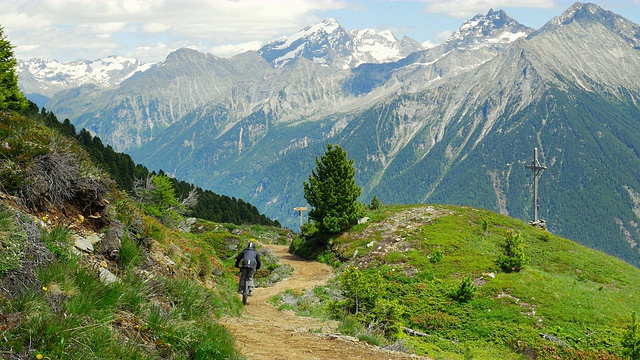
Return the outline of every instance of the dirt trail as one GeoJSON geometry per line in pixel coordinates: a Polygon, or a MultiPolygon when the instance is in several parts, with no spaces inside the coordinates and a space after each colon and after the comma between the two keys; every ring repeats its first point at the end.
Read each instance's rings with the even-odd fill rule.
{"type": "Polygon", "coordinates": [[[336,330],[329,324],[323,323],[313,318],[299,317],[290,311],[280,311],[266,301],[287,289],[309,289],[325,283],[332,276],[333,270],[327,265],[304,260],[287,252],[288,246],[267,245],[282,261],[291,265],[294,271],[291,277],[268,288],[256,288],[241,317],[227,318],[222,319],[221,323],[234,334],[237,346],[248,359],[284,359],[326,360],[365,359],[382,360],[395,359],[416,359],[416,356],[384,350],[362,342],[351,341],[331,336],[336,330]]]}

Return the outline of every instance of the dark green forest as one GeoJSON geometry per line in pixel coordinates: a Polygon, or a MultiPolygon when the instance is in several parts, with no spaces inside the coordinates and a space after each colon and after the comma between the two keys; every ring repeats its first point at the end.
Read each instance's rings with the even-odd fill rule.
{"type": "MultiPolygon", "coordinates": [[[[145,179],[151,175],[166,175],[163,171],[151,171],[143,165],[136,164],[129,155],[117,152],[109,145],[104,145],[100,138],[92,135],[85,128],[77,132],[73,124],[67,118],[61,123],[54,114],[43,107],[40,111],[35,103],[29,102],[28,114],[40,118],[46,126],[56,129],[68,136],[76,138],[89,154],[93,162],[101,166],[111,177],[116,183],[118,188],[132,194],[136,180],[145,179]]],[[[195,188],[199,192],[198,204],[192,209],[188,215],[198,218],[221,223],[266,225],[271,226],[281,227],[279,221],[270,219],[263,214],[253,205],[241,199],[224,195],[217,194],[209,190],[205,190],[190,183],[171,177],[177,198],[185,198],[195,188]]]]}

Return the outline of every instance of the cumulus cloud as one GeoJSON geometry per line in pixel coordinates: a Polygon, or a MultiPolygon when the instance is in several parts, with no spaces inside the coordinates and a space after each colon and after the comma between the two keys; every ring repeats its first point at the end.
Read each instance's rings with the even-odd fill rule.
{"type": "Polygon", "coordinates": [[[555,4],[554,0],[420,0],[425,3],[424,13],[441,13],[452,17],[465,19],[484,12],[489,8],[497,9],[520,8],[529,8],[544,9],[553,8],[555,4]]]}
{"type": "Polygon", "coordinates": [[[0,22],[15,48],[16,56],[20,58],[39,57],[49,57],[51,53],[64,54],[60,61],[72,60],[78,57],[92,59],[113,54],[113,50],[120,49],[122,53],[138,53],[151,43],[152,53],[186,46],[200,49],[220,49],[227,52],[234,46],[245,49],[247,43],[254,41],[266,41],[285,33],[292,33],[310,24],[321,20],[321,12],[341,9],[347,6],[346,0],[128,0],[40,0],[3,0],[0,22]],[[83,52],[83,48],[92,50],[83,52]]]}
{"type": "Polygon", "coordinates": [[[224,57],[231,57],[237,54],[252,50],[257,50],[265,43],[258,41],[252,41],[238,44],[229,44],[218,46],[213,47],[209,49],[209,53],[224,57]]]}

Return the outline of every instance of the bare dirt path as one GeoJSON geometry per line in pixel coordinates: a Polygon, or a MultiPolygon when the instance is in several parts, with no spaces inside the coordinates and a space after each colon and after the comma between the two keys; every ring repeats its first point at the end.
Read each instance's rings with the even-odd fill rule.
{"type": "Polygon", "coordinates": [[[362,342],[356,342],[330,336],[335,332],[334,326],[312,318],[296,316],[292,311],[280,311],[267,302],[271,297],[280,293],[287,289],[309,289],[325,283],[331,278],[333,270],[327,265],[302,259],[287,252],[288,246],[267,245],[282,261],[292,266],[294,271],[291,277],[268,288],[256,288],[241,317],[223,318],[220,323],[234,334],[238,348],[249,359],[296,359],[321,360],[370,359],[377,360],[400,359],[416,359],[416,356],[384,350],[362,342]]]}

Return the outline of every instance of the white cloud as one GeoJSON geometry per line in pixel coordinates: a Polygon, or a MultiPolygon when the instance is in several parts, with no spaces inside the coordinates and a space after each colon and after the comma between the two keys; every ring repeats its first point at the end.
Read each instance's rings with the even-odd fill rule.
{"type": "Polygon", "coordinates": [[[70,61],[78,57],[92,59],[113,54],[116,49],[121,53],[137,53],[148,44],[164,44],[168,50],[186,46],[195,47],[199,50],[218,49],[245,48],[248,42],[266,41],[286,33],[291,33],[320,20],[319,12],[346,8],[346,0],[125,0],[4,0],[0,14],[0,23],[5,29],[5,33],[16,48],[15,53],[18,58],[41,57],[61,57],[60,61],[70,61]]]}
{"type": "Polygon", "coordinates": [[[446,30],[437,33],[434,39],[437,43],[441,43],[449,39],[449,38],[453,33],[453,31],[451,30],[446,30]]]}
{"type": "Polygon", "coordinates": [[[263,44],[264,42],[256,41],[249,42],[243,43],[217,46],[210,48],[207,52],[220,57],[228,57],[248,51],[253,50],[258,50],[263,44]]]}
{"type": "Polygon", "coordinates": [[[140,61],[144,63],[149,62],[155,62],[159,61],[164,60],[169,53],[170,52],[176,49],[170,49],[166,44],[160,43],[154,43],[143,46],[139,46],[132,51],[124,54],[125,57],[138,59],[140,61]]]}
{"type": "Polygon", "coordinates": [[[171,26],[167,24],[154,22],[154,23],[145,24],[143,27],[143,30],[148,33],[159,33],[170,30],[171,26]]]}
{"type": "Polygon", "coordinates": [[[489,8],[497,9],[520,8],[527,8],[544,9],[553,8],[555,4],[554,0],[422,0],[425,4],[424,12],[429,13],[442,13],[449,16],[457,18],[466,19],[480,13],[486,12],[489,8]]]}

